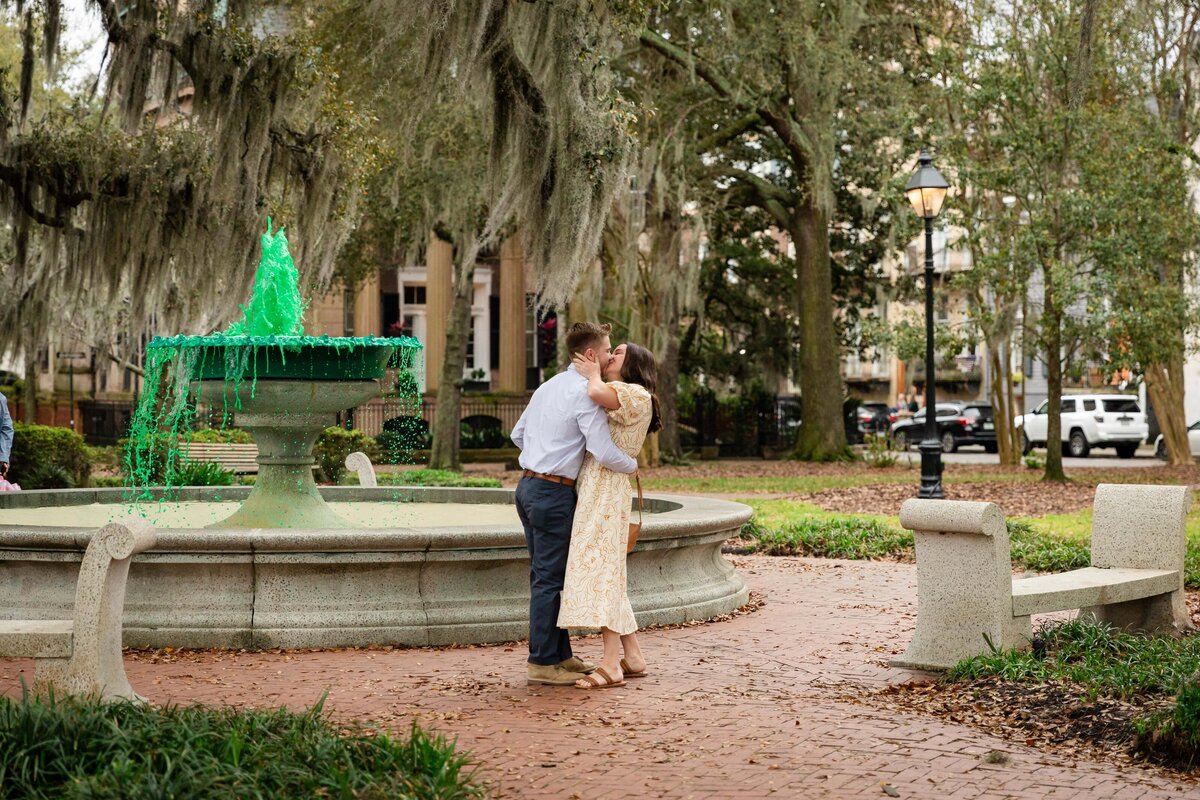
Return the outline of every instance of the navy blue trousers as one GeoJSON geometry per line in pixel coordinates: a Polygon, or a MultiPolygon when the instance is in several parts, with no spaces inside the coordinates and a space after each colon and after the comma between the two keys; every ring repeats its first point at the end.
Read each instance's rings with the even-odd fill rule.
{"type": "Polygon", "coordinates": [[[572,657],[568,631],[557,626],[577,496],[573,487],[535,478],[523,477],[519,483],[516,492],[516,506],[525,532],[530,559],[529,664],[553,665],[572,657]]]}

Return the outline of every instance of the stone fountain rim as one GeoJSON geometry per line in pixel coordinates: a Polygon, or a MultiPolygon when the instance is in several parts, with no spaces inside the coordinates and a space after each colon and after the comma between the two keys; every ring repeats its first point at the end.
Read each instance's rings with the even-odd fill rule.
{"type": "MultiPolygon", "coordinates": [[[[519,525],[408,526],[343,529],[241,529],[159,528],[155,552],[287,553],[316,552],[444,551],[525,547],[524,533],[519,525]]],[[[753,509],[740,503],[703,497],[659,494],[646,494],[647,510],[639,545],[647,550],[673,546],[672,541],[682,537],[726,537],[750,519],[753,509]]],[[[388,487],[319,487],[326,502],[397,502],[408,502],[508,504],[514,502],[514,489],[447,487],[388,487]]],[[[124,488],[88,488],[84,489],[35,490],[0,494],[0,508],[31,508],[99,504],[111,505],[125,502],[124,488]]],[[[31,548],[84,548],[98,527],[0,525],[0,549],[31,548]]],[[[178,492],[180,501],[203,501],[236,500],[251,487],[186,487],[178,492]]]]}

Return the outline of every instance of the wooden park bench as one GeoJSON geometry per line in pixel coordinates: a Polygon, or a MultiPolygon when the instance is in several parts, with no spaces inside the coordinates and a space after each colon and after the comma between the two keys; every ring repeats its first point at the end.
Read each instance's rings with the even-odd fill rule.
{"type": "Polygon", "coordinates": [[[186,460],[193,463],[215,463],[236,474],[258,474],[259,468],[257,461],[258,449],[256,444],[209,443],[192,442],[187,447],[186,460]]]}
{"type": "Polygon", "coordinates": [[[963,659],[987,653],[991,649],[1026,648],[1032,639],[1031,615],[1077,609],[1085,616],[1120,628],[1175,633],[1192,627],[1184,596],[1185,520],[1191,498],[1187,486],[1098,485],[1094,500],[1090,566],[1072,571],[1013,580],[1007,529],[1002,511],[993,503],[914,499],[906,501],[901,508],[901,525],[914,532],[918,583],[917,625],[910,646],[892,665],[911,668],[946,669],[963,659]]]}
{"type": "Polygon", "coordinates": [[[122,621],[128,572],[132,556],[153,547],[157,536],[152,525],[143,518],[131,517],[106,525],[93,534],[83,556],[76,586],[73,620],[0,620],[0,656],[35,658],[35,687],[39,689],[52,685],[56,690],[73,694],[96,695],[106,700],[115,699],[142,701],[127,681],[122,655],[122,621]]]}

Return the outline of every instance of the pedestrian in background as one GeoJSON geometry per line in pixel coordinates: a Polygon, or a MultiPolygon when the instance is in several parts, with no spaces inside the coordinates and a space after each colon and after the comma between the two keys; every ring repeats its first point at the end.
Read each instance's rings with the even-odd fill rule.
{"type": "Polygon", "coordinates": [[[5,395],[0,392],[0,477],[6,477],[8,472],[14,433],[14,428],[5,395]]]}

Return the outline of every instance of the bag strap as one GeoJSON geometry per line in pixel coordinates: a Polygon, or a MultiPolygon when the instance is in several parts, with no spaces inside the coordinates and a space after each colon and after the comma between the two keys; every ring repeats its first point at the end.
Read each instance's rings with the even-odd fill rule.
{"type": "Polygon", "coordinates": [[[637,488],[639,508],[639,524],[642,524],[642,517],[644,510],[644,500],[642,488],[640,482],[640,474],[635,473],[635,481],[637,488]]]}

